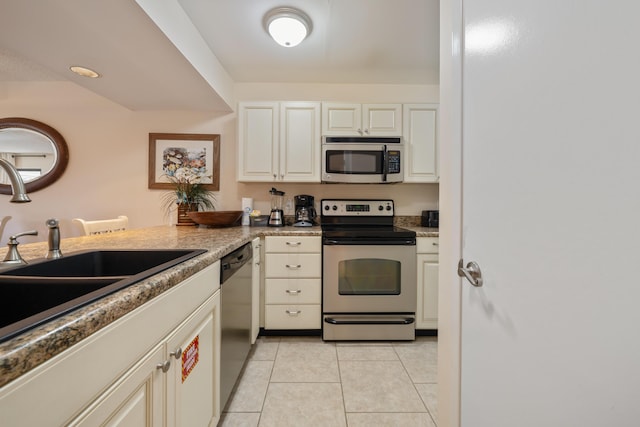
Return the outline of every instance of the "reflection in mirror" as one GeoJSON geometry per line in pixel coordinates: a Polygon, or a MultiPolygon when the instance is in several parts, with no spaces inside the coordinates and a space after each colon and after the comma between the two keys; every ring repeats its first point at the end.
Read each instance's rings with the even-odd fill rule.
{"type": "MultiPolygon", "coordinates": [[[[32,192],[48,186],[57,180],[63,173],[68,162],[68,150],[65,140],[56,130],[45,124],[34,120],[22,118],[6,118],[0,120],[0,157],[14,165],[24,180],[27,192],[32,192]]],[[[8,175],[0,169],[0,194],[11,194],[8,175]]]]}
{"type": "MultiPolygon", "coordinates": [[[[12,128],[0,129],[0,158],[7,160],[15,166],[25,183],[32,181],[49,172],[55,163],[55,147],[52,141],[42,134],[28,129],[12,128]]],[[[0,184],[10,184],[7,174],[3,171],[0,175],[0,184]]]]}

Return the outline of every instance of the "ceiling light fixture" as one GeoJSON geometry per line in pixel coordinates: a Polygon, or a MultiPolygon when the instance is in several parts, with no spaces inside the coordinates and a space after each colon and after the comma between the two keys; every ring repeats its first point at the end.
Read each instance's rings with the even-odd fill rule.
{"type": "Polygon", "coordinates": [[[280,45],[286,47],[293,47],[301,43],[312,31],[312,22],[308,15],[301,11],[290,7],[278,7],[267,12],[264,17],[263,22],[264,27],[268,34],[280,45]]]}
{"type": "Polygon", "coordinates": [[[100,74],[91,69],[79,66],[71,66],[70,69],[73,72],[83,77],[96,78],[100,77],[100,74]]]}

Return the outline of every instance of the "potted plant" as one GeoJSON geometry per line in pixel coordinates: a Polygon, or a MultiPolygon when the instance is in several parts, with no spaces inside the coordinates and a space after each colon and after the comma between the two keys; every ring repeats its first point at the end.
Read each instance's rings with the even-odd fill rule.
{"type": "Polygon", "coordinates": [[[174,205],[177,205],[178,216],[177,219],[177,225],[192,225],[196,224],[188,217],[188,212],[202,210],[215,210],[214,204],[215,198],[211,190],[206,189],[202,181],[207,177],[206,172],[203,168],[191,167],[179,167],[174,170],[171,170],[166,174],[167,178],[175,187],[172,191],[163,196],[163,205],[167,215],[170,215],[173,210],[174,205]]]}

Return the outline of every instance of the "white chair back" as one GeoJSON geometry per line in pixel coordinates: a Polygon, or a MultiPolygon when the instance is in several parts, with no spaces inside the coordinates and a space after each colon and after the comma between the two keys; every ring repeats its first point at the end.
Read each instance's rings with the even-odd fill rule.
{"type": "Polygon", "coordinates": [[[93,235],[114,232],[126,230],[128,227],[128,216],[119,216],[115,219],[99,220],[90,221],[77,218],[73,219],[73,222],[80,224],[85,235],[93,235]]]}
{"type": "Polygon", "coordinates": [[[0,219],[0,242],[2,242],[2,238],[3,232],[7,222],[13,217],[11,216],[5,216],[0,219]]]}

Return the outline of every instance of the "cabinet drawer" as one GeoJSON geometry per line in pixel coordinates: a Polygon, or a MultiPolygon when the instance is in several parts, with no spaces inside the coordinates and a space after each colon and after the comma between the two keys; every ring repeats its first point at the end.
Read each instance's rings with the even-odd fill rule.
{"type": "Polygon", "coordinates": [[[265,252],[305,253],[321,253],[321,238],[318,236],[267,236],[265,239],[265,252]]]}
{"type": "Polygon", "coordinates": [[[439,237],[418,237],[417,240],[416,253],[439,253],[439,237]]]}
{"type": "Polygon", "coordinates": [[[265,304],[321,304],[321,279],[281,279],[265,279],[265,304]]]}
{"type": "Polygon", "coordinates": [[[303,277],[312,278],[321,278],[321,258],[320,254],[273,254],[267,253],[265,256],[265,278],[299,278],[303,277]]]}
{"type": "Polygon", "coordinates": [[[321,329],[321,309],[319,304],[307,305],[292,304],[290,305],[265,305],[265,329],[321,329]]]}

